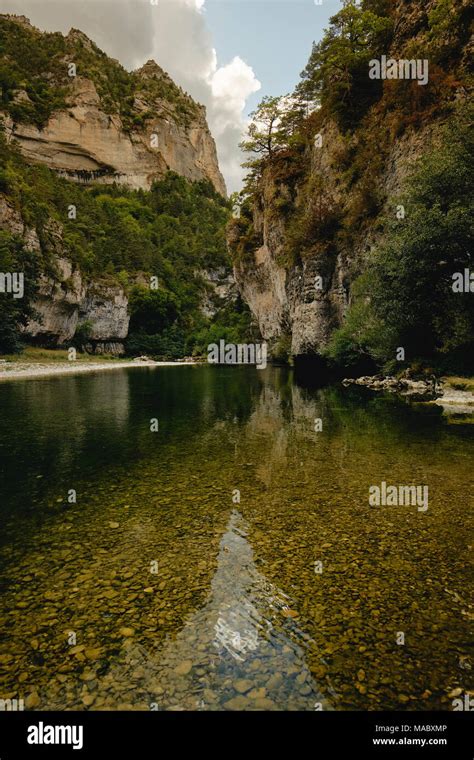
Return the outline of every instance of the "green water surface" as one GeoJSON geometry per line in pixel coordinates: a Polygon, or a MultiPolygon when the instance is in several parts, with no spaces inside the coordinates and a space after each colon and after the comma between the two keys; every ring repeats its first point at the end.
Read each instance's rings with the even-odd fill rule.
{"type": "Polygon", "coordinates": [[[28,709],[238,710],[453,709],[453,696],[473,691],[472,607],[472,503],[474,432],[471,418],[447,418],[437,406],[413,405],[357,389],[300,387],[289,369],[189,366],[119,370],[112,372],[4,383],[0,385],[1,538],[0,543],[0,698],[23,698],[28,709]],[[370,507],[369,488],[380,483],[429,486],[429,509],[423,513],[414,505],[370,507]],[[150,430],[152,419],[158,420],[158,432],[150,430]]]}

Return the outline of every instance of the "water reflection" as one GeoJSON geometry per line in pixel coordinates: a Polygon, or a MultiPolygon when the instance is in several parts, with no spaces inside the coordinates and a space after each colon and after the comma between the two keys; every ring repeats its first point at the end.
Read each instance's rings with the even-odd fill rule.
{"type": "Polygon", "coordinates": [[[180,367],[0,385],[0,465],[2,496],[0,627],[0,698],[24,696],[31,708],[158,709],[314,709],[317,703],[325,709],[451,709],[450,693],[457,687],[468,693],[473,665],[469,643],[470,599],[468,591],[473,437],[471,424],[448,425],[437,408],[419,407],[336,387],[313,389],[294,384],[291,372],[275,369],[180,367]],[[425,515],[403,506],[375,510],[368,505],[368,486],[382,482],[429,484],[431,505],[425,515]],[[66,503],[68,488],[77,490],[77,504],[66,503]],[[159,434],[150,433],[150,418],[159,418],[159,434]],[[397,645],[398,632],[405,632],[406,646],[397,645]],[[150,563],[158,562],[158,574],[150,573],[150,563]],[[315,419],[322,419],[322,431],[315,431],[315,419]],[[231,501],[237,488],[241,503],[231,501]]]}

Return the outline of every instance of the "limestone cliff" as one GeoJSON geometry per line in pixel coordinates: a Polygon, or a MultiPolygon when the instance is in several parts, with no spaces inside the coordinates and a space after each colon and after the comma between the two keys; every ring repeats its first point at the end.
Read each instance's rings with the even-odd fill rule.
{"type": "MultiPolygon", "coordinates": [[[[43,210],[33,213],[20,189],[22,167],[45,165],[63,179],[54,181],[64,189],[64,180],[86,185],[109,184],[122,185],[124,197],[130,190],[149,190],[155,180],[162,180],[171,171],[191,181],[208,180],[220,196],[214,204],[225,206],[226,187],[218,165],[215,144],[207,126],[205,108],[191,100],[153,60],[131,74],[97,48],[81,31],[72,29],[68,35],[40,32],[23,16],[0,15],[2,97],[0,107],[2,153],[0,157],[0,229],[21,240],[26,249],[34,252],[41,265],[33,307],[36,315],[22,330],[28,338],[43,345],[70,345],[79,334],[91,351],[121,353],[128,335],[130,318],[127,291],[145,276],[139,261],[130,256],[122,266],[107,265],[97,257],[94,266],[84,262],[91,237],[83,218],[79,219],[81,238],[66,228],[64,209],[59,210],[55,191],[48,191],[43,210]],[[19,153],[21,165],[11,157],[19,153]]],[[[216,260],[216,271],[198,271],[198,279],[203,280],[201,312],[210,318],[225,301],[234,284],[228,281],[229,270],[221,272],[216,260]]],[[[143,239],[140,226],[130,212],[130,245],[143,249],[152,243],[143,239]]],[[[152,239],[161,265],[160,247],[166,246],[167,229],[152,239]]],[[[94,236],[106,238],[108,233],[95,223],[94,236]]],[[[74,188],[85,199],[90,188],[74,188]]],[[[147,219],[156,212],[149,209],[147,219]]]]}
{"type": "MultiPolygon", "coordinates": [[[[67,36],[54,41],[60,51],[51,60],[49,71],[39,72],[61,95],[56,107],[39,122],[29,93],[20,87],[13,88],[9,95],[12,106],[3,112],[9,138],[17,140],[27,160],[43,163],[70,179],[78,181],[123,184],[133,188],[149,189],[154,179],[162,178],[169,169],[191,180],[209,179],[220,194],[226,195],[225,183],[219,170],[215,145],[207,125],[205,108],[197,104],[173,83],[167,74],[153,61],[149,61],[139,70],[128,75],[118,62],[107,58],[81,31],[72,30],[67,36]]],[[[43,35],[23,17],[0,16],[0,23],[5,26],[14,24],[26,42],[38,43],[43,35]]]]}
{"type": "MultiPolygon", "coordinates": [[[[60,225],[50,220],[49,229],[55,247],[47,270],[40,277],[37,296],[33,305],[36,313],[36,318],[31,320],[25,328],[25,335],[46,345],[68,345],[74,337],[78,326],[87,325],[86,337],[91,350],[100,353],[123,354],[123,341],[127,336],[129,323],[128,300],[124,290],[115,283],[105,280],[85,281],[81,273],[63,253],[62,229],[60,225]]],[[[23,239],[29,249],[40,255],[40,242],[35,229],[26,226],[19,213],[0,196],[0,228],[9,231],[23,239]]]]}
{"type": "MultiPolygon", "coordinates": [[[[381,231],[376,220],[390,210],[390,203],[400,189],[411,167],[427,146],[436,127],[435,122],[417,132],[411,131],[388,147],[384,172],[378,177],[374,177],[374,185],[384,200],[376,216],[363,223],[348,236],[339,238],[336,244],[330,246],[314,244],[308,254],[288,265],[287,253],[289,216],[275,207],[275,202],[292,193],[290,187],[275,177],[272,166],[265,170],[259,186],[259,201],[253,206],[252,223],[258,241],[255,250],[246,256],[235,260],[234,273],[240,292],[256,318],[263,338],[273,343],[286,336],[290,338],[291,354],[295,356],[320,352],[326,345],[334,329],[341,324],[351,297],[351,283],[363,266],[365,257],[380,237],[381,231]]],[[[346,209],[349,215],[351,204],[359,199],[357,194],[344,193],[337,164],[343,141],[342,137],[334,123],[326,122],[325,127],[325,151],[312,147],[306,154],[308,165],[307,184],[323,175],[325,179],[325,193],[333,208],[346,209]]],[[[229,247],[235,250],[239,240],[238,225],[234,224],[229,233],[229,247]]],[[[300,197],[296,189],[295,205],[309,201],[302,189],[300,197]]]]}
{"type": "MultiPolygon", "coordinates": [[[[432,145],[440,128],[458,103],[467,97],[464,70],[470,48],[468,24],[454,19],[465,19],[468,2],[453,0],[450,15],[444,16],[438,0],[395,0],[385,4],[386,13],[392,21],[392,35],[383,53],[396,59],[425,56],[430,57],[430,82],[424,88],[416,82],[384,82],[359,122],[348,127],[335,116],[336,108],[321,107],[306,115],[296,148],[294,138],[258,163],[249,179],[240,218],[232,220],[228,232],[228,243],[234,262],[234,273],[240,292],[258,322],[262,336],[272,344],[284,343],[292,356],[319,354],[324,350],[334,330],[341,325],[352,298],[351,285],[364,268],[368,256],[383,234],[383,218],[396,213],[397,196],[417,161],[432,145]]],[[[367,0],[366,7],[380,8],[385,5],[367,0]]]]}

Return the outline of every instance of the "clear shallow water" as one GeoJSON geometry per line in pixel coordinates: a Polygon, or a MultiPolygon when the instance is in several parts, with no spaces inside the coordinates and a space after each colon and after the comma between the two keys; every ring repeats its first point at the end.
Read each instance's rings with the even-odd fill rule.
{"type": "Polygon", "coordinates": [[[353,389],[299,387],[289,370],[279,369],[182,367],[122,370],[101,374],[0,384],[0,457],[2,529],[0,543],[0,698],[23,697],[30,708],[53,709],[452,709],[451,691],[473,689],[472,610],[472,502],[474,427],[461,417],[454,425],[435,407],[413,406],[353,389]],[[429,510],[423,514],[414,506],[369,507],[369,486],[382,483],[429,486],[429,510]],[[159,419],[159,432],[150,432],[150,418],[159,419]],[[67,503],[70,488],[77,492],[77,503],[67,503]],[[323,432],[314,432],[316,417],[323,419],[323,432]]]}

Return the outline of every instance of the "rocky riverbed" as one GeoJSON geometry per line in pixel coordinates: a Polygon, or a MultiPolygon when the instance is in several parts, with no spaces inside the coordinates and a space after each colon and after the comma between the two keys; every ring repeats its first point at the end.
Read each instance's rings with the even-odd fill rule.
{"type": "Polygon", "coordinates": [[[158,371],[102,373],[0,385],[0,480],[2,484],[0,554],[0,697],[25,699],[25,709],[254,710],[297,710],[452,709],[456,695],[471,695],[473,665],[468,636],[473,614],[468,584],[471,515],[466,505],[472,466],[472,426],[448,424],[438,408],[337,387],[312,392],[293,384],[289,370],[202,366],[158,371]],[[423,513],[409,506],[372,507],[369,501],[369,486],[384,481],[429,485],[429,509],[423,513]],[[150,419],[159,418],[159,431],[151,432],[150,419]]]}

